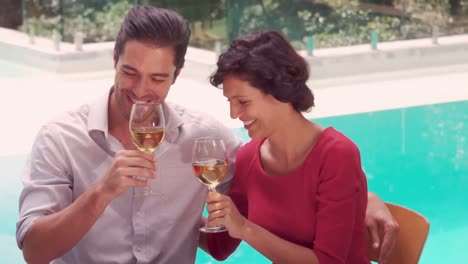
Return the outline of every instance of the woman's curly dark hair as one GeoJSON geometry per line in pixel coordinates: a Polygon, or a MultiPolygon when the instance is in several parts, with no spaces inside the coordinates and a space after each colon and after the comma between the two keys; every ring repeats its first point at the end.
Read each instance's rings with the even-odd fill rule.
{"type": "Polygon", "coordinates": [[[234,75],[245,81],[247,81],[254,87],[260,89],[263,93],[272,95],[273,97],[282,102],[291,103],[295,110],[299,112],[307,111],[314,106],[314,97],[312,92],[309,88],[306,83],[309,77],[309,70],[308,65],[304,58],[298,54],[288,41],[280,34],[274,31],[267,31],[256,32],[243,36],[233,41],[228,49],[221,54],[217,63],[217,69],[210,77],[210,81],[213,86],[219,87],[228,75],[234,75]]]}

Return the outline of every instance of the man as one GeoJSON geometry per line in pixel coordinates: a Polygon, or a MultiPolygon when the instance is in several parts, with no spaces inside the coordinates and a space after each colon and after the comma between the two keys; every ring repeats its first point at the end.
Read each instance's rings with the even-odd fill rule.
{"type": "MultiPolygon", "coordinates": [[[[242,143],[228,128],[205,114],[191,112],[181,106],[165,102],[170,87],[176,80],[182,69],[190,35],[189,25],[180,15],[168,10],[146,6],[138,6],[130,10],[122,24],[116,40],[114,54],[115,82],[109,93],[93,104],[86,105],[47,124],[41,129],[36,139],[23,176],[24,187],[20,199],[20,217],[17,223],[17,241],[27,262],[36,263],[150,263],[194,263],[199,237],[200,218],[207,188],[198,182],[193,174],[191,164],[191,148],[195,138],[210,135],[222,138],[226,144],[228,161],[232,168],[236,151],[242,143]],[[136,101],[151,101],[163,103],[166,121],[166,133],[164,142],[153,155],[138,151],[131,142],[128,126],[131,107],[136,101]],[[150,184],[154,195],[143,196],[143,187],[150,184]]],[[[382,212],[384,221],[378,223],[391,223],[391,217],[380,204],[370,215],[377,216],[382,212]]],[[[233,174],[230,169],[225,183],[220,189],[225,191],[233,174]]]]}
{"type": "Polygon", "coordinates": [[[177,14],[168,10],[140,6],[131,10],[123,23],[115,45],[115,83],[110,92],[94,104],[86,105],[78,110],[49,123],[41,129],[34,145],[24,178],[25,186],[20,199],[20,218],[18,222],[18,242],[28,263],[45,263],[57,258],[56,263],[194,263],[198,241],[198,229],[207,188],[198,182],[191,169],[191,147],[195,138],[210,135],[222,137],[228,150],[229,163],[233,164],[236,150],[242,142],[219,122],[205,115],[189,112],[185,108],[164,102],[170,88],[181,71],[190,35],[188,23],[177,14]],[[154,156],[137,150],[131,141],[128,126],[131,107],[135,101],[153,101],[163,103],[167,122],[165,140],[154,156]],[[143,187],[148,183],[157,195],[143,196],[143,187]],[[139,180],[135,175],[150,179],[149,181],[139,180]]]}

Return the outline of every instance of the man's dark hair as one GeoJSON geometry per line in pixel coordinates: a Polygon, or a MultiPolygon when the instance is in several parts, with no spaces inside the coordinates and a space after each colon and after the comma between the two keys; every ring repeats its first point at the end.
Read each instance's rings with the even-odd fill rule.
{"type": "Polygon", "coordinates": [[[309,68],[307,62],[300,56],[286,39],[280,33],[273,31],[259,31],[241,37],[233,41],[227,50],[221,54],[217,63],[217,70],[211,75],[210,80],[211,84],[218,87],[228,75],[233,75],[245,81],[247,81],[254,87],[260,89],[263,93],[271,95],[281,102],[291,103],[295,110],[299,112],[307,111],[314,106],[314,97],[312,92],[309,88],[306,83],[309,77],[309,68]]]}
{"type": "Polygon", "coordinates": [[[118,33],[115,44],[114,53],[114,59],[116,63],[124,50],[126,42],[130,40],[135,40],[147,43],[156,47],[173,47],[175,52],[175,59],[174,64],[176,68],[180,68],[184,65],[185,59],[184,59],[188,45],[191,33],[188,21],[174,11],[150,6],[141,5],[133,7],[128,13],[125,18],[118,33]]]}

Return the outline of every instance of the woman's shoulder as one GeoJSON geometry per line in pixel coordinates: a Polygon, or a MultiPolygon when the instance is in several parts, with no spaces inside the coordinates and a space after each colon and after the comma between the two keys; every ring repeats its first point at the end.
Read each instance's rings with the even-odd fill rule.
{"type": "Polygon", "coordinates": [[[237,158],[236,158],[239,162],[239,159],[245,159],[249,160],[254,158],[257,154],[260,146],[263,141],[263,139],[252,139],[252,140],[248,142],[241,147],[237,153],[237,158]]]}
{"type": "Polygon", "coordinates": [[[317,145],[318,145],[321,152],[332,153],[355,153],[359,154],[359,150],[356,144],[349,138],[341,132],[332,127],[327,127],[322,133],[322,134],[317,145]]]}

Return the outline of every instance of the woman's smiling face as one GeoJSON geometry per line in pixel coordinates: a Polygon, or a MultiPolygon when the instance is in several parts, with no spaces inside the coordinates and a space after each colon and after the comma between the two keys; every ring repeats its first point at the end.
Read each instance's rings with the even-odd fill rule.
{"type": "Polygon", "coordinates": [[[280,102],[270,95],[264,93],[259,89],[253,86],[247,81],[243,80],[237,76],[232,74],[225,77],[223,81],[223,95],[228,99],[230,106],[230,114],[233,119],[238,119],[243,122],[244,126],[248,131],[249,136],[253,139],[267,137],[271,134],[279,122],[277,122],[277,117],[285,103],[280,102]]]}

